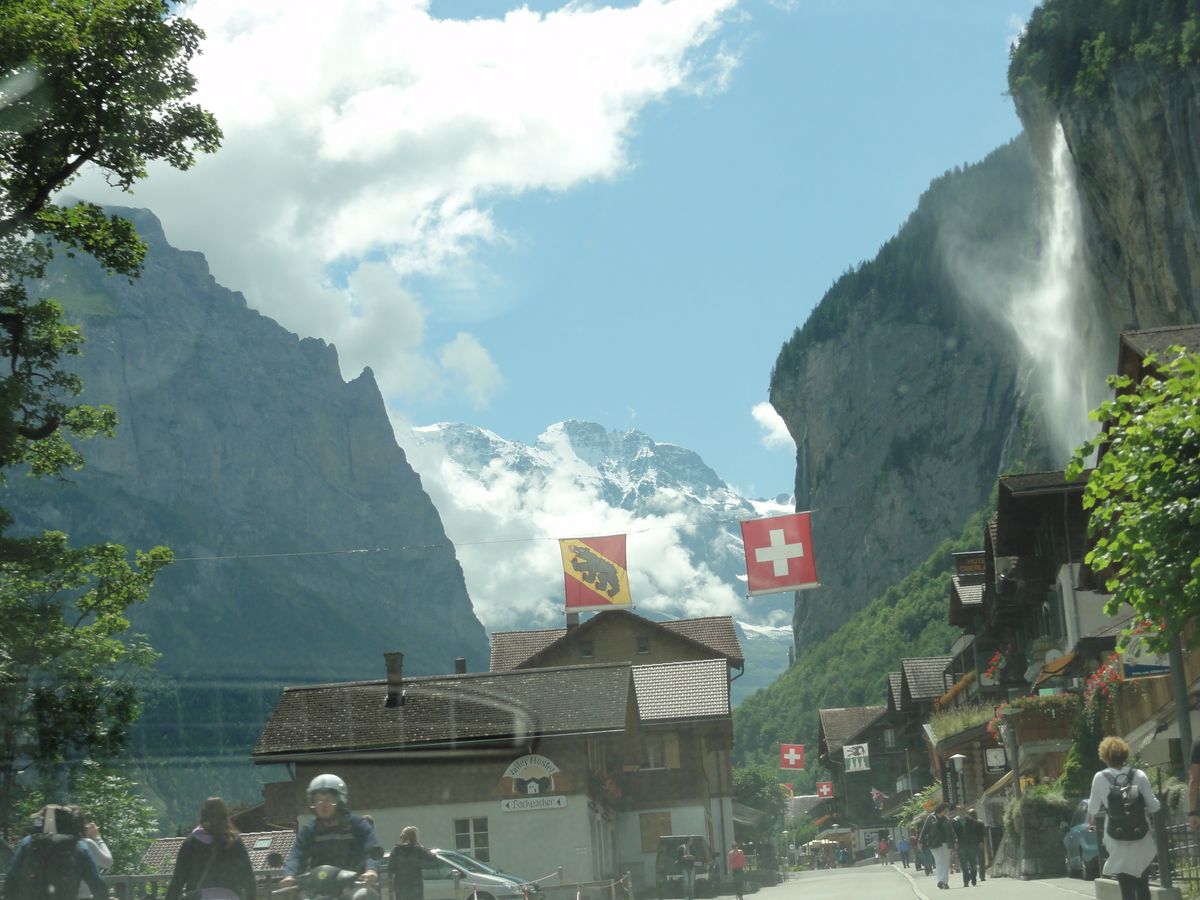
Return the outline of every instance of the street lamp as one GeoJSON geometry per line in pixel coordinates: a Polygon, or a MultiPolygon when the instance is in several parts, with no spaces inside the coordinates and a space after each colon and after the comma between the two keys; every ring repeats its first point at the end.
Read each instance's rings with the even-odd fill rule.
{"type": "Polygon", "coordinates": [[[949,757],[954,770],[957,784],[957,805],[965,805],[965,786],[963,773],[966,760],[966,756],[960,753],[956,753],[949,757]]]}

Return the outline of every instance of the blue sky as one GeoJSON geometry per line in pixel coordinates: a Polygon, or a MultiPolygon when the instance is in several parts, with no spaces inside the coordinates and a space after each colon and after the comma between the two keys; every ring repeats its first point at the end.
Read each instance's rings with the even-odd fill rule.
{"type": "Polygon", "coordinates": [[[330,0],[319,15],[289,0],[194,0],[188,11],[209,33],[196,70],[202,102],[216,113],[227,135],[223,150],[184,175],[158,168],[132,197],[113,197],[90,175],[73,192],[152,208],[174,244],[205,253],[218,280],[291,330],[335,342],[348,379],[370,365],[380,382],[403,444],[406,425],[463,420],[525,443],[565,417],[589,420],[692,448],[734,487],[754,497],[791,492],[794,466],[791,447],[768,448],[750,409],[767,399],[769,373],[779,348],[841,272],[872,255],[901,225],[930,181],[952,167],[976,161],[1020,131],[1005,84],[1007,48],[1032,9],[1030,0],[819,0],[771,3],[704,0],[588,5],[330,0]]]}
{"type": "MultiPolygon", "coordinates": [[[[1018,133],[1020,126],[1005,90],[1006,48],[1028,4],[996,2],[813,2],[782,9],[768,4],[751,5],[721,33],[740,61],[723,92],[670,98],[649,107],[638,121],[628,168],[615,178],[558,194],[523,196],[497,206],[496,215],[520,242],[489,255],[489,263],[510,293],[511,311],[488,323],[489,346],[509,385],[488,410],[450,404],[411,412],[420,419],[470,420],[514,439],[531,440],[551,421],[571,417],[597,421],[611,428],[638,428],[656,439],[694,448],[727,482],[759,496],[791,491],[794,467],[791,448],[766,449],[749,409],[766,398],[769,374],[779,348],[846,267],[870,258],[904,221],[931,179],[957,165],[974,162],[1018,133]]],[[[456,328],[447,318],[432,327],[456,328]]]]}

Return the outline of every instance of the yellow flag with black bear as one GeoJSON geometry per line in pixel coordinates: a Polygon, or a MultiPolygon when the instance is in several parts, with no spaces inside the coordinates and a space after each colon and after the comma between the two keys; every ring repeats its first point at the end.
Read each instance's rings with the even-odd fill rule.
{"type": "Polygon", "coordinates": [[[626,534],[559,540],[563,565],[565,586],[565,606],[568,611],[632,605],[626,557],[626,534]]]}

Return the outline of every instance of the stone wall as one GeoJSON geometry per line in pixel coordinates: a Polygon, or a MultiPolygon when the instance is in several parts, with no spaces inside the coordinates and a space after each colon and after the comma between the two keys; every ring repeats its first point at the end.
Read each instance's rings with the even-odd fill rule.
{"type": "Polygon", "coordinates": [[[1027,879],[1065,876],[1065,863],[1060,826],[1070,815],[1070,803],[1060,797],[1033,796],[1015,799],[1005,811],[1005,833],[992,864],[991,873],[996,876],[1027,879]]]}

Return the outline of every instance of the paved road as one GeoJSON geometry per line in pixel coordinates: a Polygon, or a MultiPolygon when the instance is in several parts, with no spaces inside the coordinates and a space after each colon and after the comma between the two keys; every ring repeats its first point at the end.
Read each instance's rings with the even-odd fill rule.
{"type": "Polygon", "coordinates": [[[747,896],[747,900],[914,900],[937,900],[949,897],[974,900],[1077,900],[1081,897],[1095,898],[1093,883],[1075,879],[1050,879],[1031,881],[1003,878],[991,878],[977,886],[964,888],[961,883],[961,876],[951,875],[951,891],[938,891],[934,877],[914,874],[915,870],[888,865],[826,870],[792,874],[787,882],[747,896]]]}

